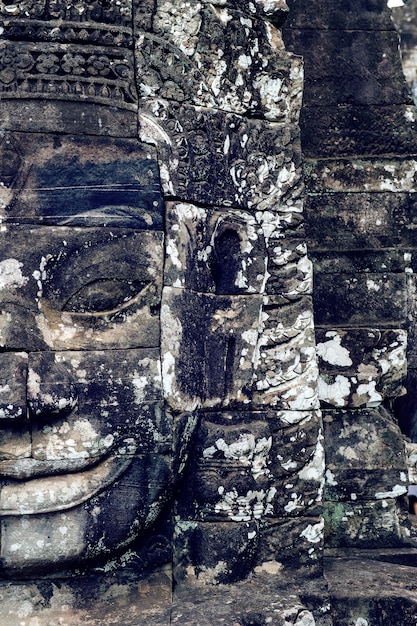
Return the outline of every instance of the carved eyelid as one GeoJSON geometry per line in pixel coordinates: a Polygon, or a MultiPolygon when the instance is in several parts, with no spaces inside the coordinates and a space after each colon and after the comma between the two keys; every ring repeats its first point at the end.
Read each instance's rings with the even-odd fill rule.
{"type": "MultiPolygon", "coordinates": [[[[65,301],[62,307],[62,311],[70,313],[73,316],[88,318],[89,317],[98,317],[115,314],[128,308],[140,300],[150,287],[150,283],[146,282],[139,282],[138,285],[139,290],[129,298],[122,301],[113,308],[94,311],[95,310],[81,311],[76,311],[68,308],[68,304],[79,294],[90,286],[97,284],[99,281],[95,280],[82,286],[65,301]]],[[[129,281],[117,281],[117,279],[108,279],[109,282],[120,283],[126,283],[129,281]]]]}

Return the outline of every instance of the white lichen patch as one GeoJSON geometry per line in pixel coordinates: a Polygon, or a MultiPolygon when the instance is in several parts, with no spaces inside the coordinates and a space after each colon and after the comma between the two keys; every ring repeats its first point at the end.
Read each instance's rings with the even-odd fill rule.
{"type": "Polygon", "coordinates": [[[332,486],[337,486],[338,484],[333,473],[330,469],[327,469],[325,473],[325,480],[327,485],[332,486]]]}
{"type": "Polygon", "coordinates": [[[290,324],[279,321],[264,331],[260,325],[259,339],[256,349],[254,367],[254,382],[257,390],[256,401],[264,405],[279,405],[287,409],[304,411],[318,408],[317,385],[318,372],[314,341],[312,311],[302,310],[290,324]]]}
{"type": "Polygon", "coordinates": [[[285,425],[300,424],[305,424],[311,420],[318,421],[320,420],[320,411],[306,411],[286,410],[278,411],[277,414],[278,419],[285,425]]]}
{"type": "MultiPolygon", "coordinates": [[[[200,564],[197,577],[200,583],[205,584],[216,584],[220,575],[229,573],[230,568],[228,563],[225,561],[219,560],[213,568],[208,567],[200,564]]],[[[195,576],[195,570],[192,566],[188,571],[188,575],[195,576]]]]}
{"type": "MultiPolygon", "coordinates": [[[[85,512],[78,507],[70,511],[50,516],[31,516],[30,519],[20,516],[12,518],[2,533],[2,555],[4,567],[17,567],[23,570],[27,568],[32,569],[44,568],[46,564],[66,562],[70,559],[77,559],[83,554],[86,548],[86,534],[87,516],[85,512]],[[66,532],[61,532],[65,526],[66,532]]],[[[73,599],[64,592],[58,603],[61,608],[66,602],[70,602],[71,607],[73,599]]],[[[29,621],[28,626],[33,626],[29,621]]]]}
{"type": "Polygon", "coordinates": [[[337,365],[343,367],[347,367],[353,364],[352,360],[350,356],[349,350],[341,345],[342,337],[335,331],[328,331],[325,337],[329,337],[328,341],[317,344],[316,348],[318,356],[323,360],[332,365],[337,365]]]}
{"type": "Polygon", "coordinates": [[[353,406],[360,406],[375,407],[381,404],[383,397],[376,389],[376,381],[373,380],[367,383],[363,383],[358,385],[355,393],[352,394],[352,398],[353,406]]]}
{"type": "Polygon", "coordinates": [[[383,375],[390,374],[394,380],[400,379],[405,375],[407,364],[407,357],[406,353],[407,349],[407,332],[399,329],[395,332],[396,340],[391,343],[391,344],[375,348],[372,352],[372,356],[380,367],[383,375]]]}
{"type": "Polygon", "coordinates": [[[12,189],[6,186],[2,183],[0,181],[0,209],[4,209],[8,207],[10,204],[13,198],[14,194],[12,189]]]}
{"type": "Polygon", "coordinates": [[[84,418],[79,418],[72,421],[63,421],[58,425],[46,426],[35,436],[33,442],[33,457],[37,459],[46,460],[80,459],[105,455],[113,445],[114,441],[114,436],[110,433],[104,435],[95,429],[88,419],[84,418]]]}
{"type": "Polygon", "coordinates": [[[171,238],[167,240],[166,246],[166,250],[167,254],[169,257],[171,262],[177,269],[181,269],[182,268],[182,264],[179,258],[179,253],[176,240],[172,238],[171,238]]]}
{"type": "Polygon", "coordinates": [[[29,367],[28,371],[27,384],[27,388],[29,397],[36,397],[41,391],[41,380],[39,375],[36,371],[29,367]]]}
{"type": "Polygon", "coordinates": [[[303,506],[304,504],[302,495],[297,493],[293,492],[290,497],[290,499],[287,503],[283,508],[287,513],[291,513],[295,511],[299,511],[303,506]]]}
{"type": "Polygon", "coordinates": [[[209,459],[221,452],[225,459],[235,460],[240,463],[245,467],[249,467],[252,474],[255,479],[263,475],[270,475],[267,466],[272,443],[272,437],[256,439],[252,433],[241,433],[237,441],[227,444],[223,438],[219,438],[214,444],[203,451],[203,458],[209,459]]]}
{"type": "Polygon", "coordinates": [[[135,404],[142,405],[146,399],[147,392],[147,388],[150,382],[149,377],[145,375],[140,375],[136,369],[133,373],[132,384],[134,389],[135,399],[135,404]]]}
{"type": "Polygon", "coordinates": [[[310,524],[300,533],[300,537],[302,537],[310,543],[318,543],[322,541],[324,536],[324,520],[322,520],[316,524],[310,524]]]}
{"type": "Polygon", "coordinates": [[[174,4],[168,1],[158,3],[158,9],[154,17],[154,28],[156,33],[161,33],[183,52],[186,56],[192,56],[195,51],[195,47],[197,43],[197,35],[200,29],[201,21],[201,11],[202,5],[198,2],[181,1],[174,4]]]}
{"type": "Polygon", "coordinates": [[[319,482],[322,486],[324,481],[325,457],[325,453],[323,443],[324,438],[320,429],[317,438],[316,447],[312,458],[298,473],[300,479],[306,481],[310,481],[319,482]]]}
{"type": "Polygon", "coordinates": [[[318,382],[318,394],[320,400],[337,407],[341,407],[346,405],[351,391],[351,382],[348,377],[341,375],[337,375],[332,383],[330,383],[325,380],[323,376],[320,376],[318,382]]]}
{"type": "Polygon", "coordinates": [[[219,492],[221,499],[215,506],[215,512],[226,514],[232,521],[249,521],[253,519],[260,519],[266,515],[272,513],[272,502],[277,489],[273,487],[268,490],[250,490],[245,494],[239,494],[235,487],[231,491],[225,492],[221,486],[219,492]]]}
{"type": "Polygon", "coordinates": [[[38,290],[37,294],[38,298],[41,298],[43,293],[43,281],[47,278],[46,267],[48,262],[53,258],[49,253],[46,257],[42,255],[39,265],[39,270],[35,270],[32,275],[36,281],[38,286],[38,290]]]}
{"type": "Polygon", "coordinates": [[[296,604],[292,608],[284,610],[282,614],[284,620],[282,623],[283,626],[315,626],[316,623],[313,615],[305,606],[296,604]]]}
{"type": "Polygon", "coordinates": [[[379,375],[380,371],[379,373],[376,363],[366,363],[368,364],[361,363],[357,368],[356,374],[358,381],[369,381],[367,382],[375,381],[379,375]]]}
{"type": "Polygon", "coordinates": [[[282,570],[283,566],[280,562],[275,561],[267,561],[263,562],[259,565],[254,568],[254,572],[259,574],[266,573],[272,575],[276,575],[282,570]]]}
{"type": "Polygon", "coordinates": [[[26,285],[29,280],[29,277],[23,276],[22,271],[23,263],[14,258],[11,258],[0,261],[0,290],[20,288],[26,285]]]}
{"type": "Polygon", "coordinates": [[[72,322],[72,319],[70,315],[63,315],[61,323],[55,324],[51,324],[47,317],[42,314],[35,316],[35,320],[45,342],[51,347],[55,347],[57,343],[61,344],[65,344],[66,342],[71,343],[78,333],[82,331],[82,328],[77,325],[76,322],[72,322]]]}
{"type": "Polygon", "coordinates": [[[375,493],[375,498],[378,500],[382,500],[392,498],[397,498],[407,493],[407,487],[404,485],[400,485],[396,484],[390,491],[383,492],[379,492],[375,493]]]}

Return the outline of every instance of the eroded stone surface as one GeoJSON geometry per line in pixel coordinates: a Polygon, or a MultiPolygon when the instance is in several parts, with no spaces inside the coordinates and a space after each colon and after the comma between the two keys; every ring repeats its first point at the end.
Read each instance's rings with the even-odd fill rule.
{"type": "MultiPolygon", "coordinates": [[[[2,351],[0,463],[1,564],[5,575],[14,582],[0,584],[6,625],[19,619],[26,626],[63,622],[97,624],[136,624],[196,623],[195,610],[215,584],[230,585],[240,607],[225,605],[224,618],[243,624],[302,624],[327,623],[328,605],[298,594],[296,576],[320,579],[323,532],[322,507],[324,452],[317,388],[318,374],[313,325],[312,272],[303,229],[303,185],[298,123],[302,91],[302,59],[285,51],[279,28],[288,12],[285,2],[97,2],[75,4],[28,2],[0,6],[3,23],[0,74],[2,133],[0,143],[0,344],[2,351]],[[287,573],[294,577],[294,590],[283,595],[273,590],[277,579],[284,581],[287,573]],[[253,576],[258,590],[256,599],[238,584],[253,576]],[[172,599],[173,575],[182,586],[172,599]],[[74,575],[81,570],[84,589],[74,575]]],[[[200,623],[218,622],[222,587],[198,618],[200,623]]]]}
{"type": "MultiPolygon", "coordinates": [[[[400,71],[396,34],[383,1],[341,4],[290,2],[292,12],[285,35],[295,54],[286,52],[279,29],[288,11],[284,1],[99,1],[71,3],[37,1],[1,4],[0,82],[2,131],[0,139],[0,477],[1,565],[9,581],[0,584],[0,622],[6,626],[46,626],[50,624],[209,624],[331,626],[332,614],[361,626],[377,624],[382,611],[343,610],[345,599],[321,580],[323,548],[403,548],[416,535],[407,518],[404,496],[414,455],[405,458],[403,437],[390,411],[406,385],[412,405],[415,374],[414,196],[416,192],[415,118],[400,71]],[[303,222],[304,185],[298,124],[303,76],[300,53],[304,53],[306,73],[302,124],[310,240],[316,278],[306,250],[303,222]],[[319,402],[326,408],[323,428],[319,402]],[[406,360],[413,366],[406,382],[406,360]]],[[[413,609],[407,595],[404,624],[413,609]]]]}
{"type": "Polygon", "coordinates": [[[319,392],[320,400],[325,404],[341,407],[358,408],[362,406],[371,407],[378,407],[385,398],[394,398],[405,393],[403,385],[407,367],[406,350],[407,335],[404,331],[361,329],[317,331],[317,350],[320,371],[319,392]]]}
{"type": "MultiPolygon", "coordinates": [[[[282,35],[292,52],[304,54],[305,85],[303,105],[300,118],[301,138],[305,160],[306,208],[306,229],[315,278],[313,293],[320,378],[319,395],[324,411],[324,440],[326,461],[324,546],[328,553],[341,559],[328,562],[327,571],[334,623],[373,626],[381,622],[412,624],[416,614],[412,585],[407,586],[413,575],[415,528],[407,512],[408,470],[413,477],[412,453],[406,460],[404,435],[415,438],[415,315],[414,160],[416,140],[415,113],[400,67],[399,42],[386,1],[321,4],[289,0],[290,14],[282,35]],[[393,553],[382,563],[374,563],[384,548],[393,553]],[[388,368],[384,357],[392,352],[394,359],[388,368]],[[383,79],[393,70],[396,76],[387,82],[383,79]],[[357,547],[357,560],[347,559],[357,547]],[[359,556],[367,548],[371,548],[365,560],[359,556]],[[399,397],[405,387],[407,394],[399,397]]],[[[397,8],[394,12],[404,15],[403,28],[412,34],[414,28],[407,22],[412,10],[397,8]]]]}

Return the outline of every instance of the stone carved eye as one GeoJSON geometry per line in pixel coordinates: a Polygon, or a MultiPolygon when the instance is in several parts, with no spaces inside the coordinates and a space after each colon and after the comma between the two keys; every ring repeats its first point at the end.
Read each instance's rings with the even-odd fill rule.
{"type": "Polygon", "coordinates": [[[69,297],[63,305],[62,310],[68,312],[74,313],[99,315],[107,313],[114,313],[128,306],[144,288],[147,285],[138,281],[127,281],[112,279],[103,279],[94,280],[84,285],[69,297]]]}
{"type": "Polygon", "coordinates": [[[122,322],[141,311],[146,315],[157,315],[161,295],[163,270],[163,233],[158,231],[118,231],[99,229],[75,229],[64,228],[51,233],[52,239],[48,243],[49,254],[40,259],[39,269],[32,274],[38,284],[38,293],[39,305],[46,316],[55,320],[54,316],[66,313],[78,318],[83,325],[104,328],[107,323],[122,322]],[[52,240],[55,233],[58,240],[52,240]],[[60,239],[65,234],[66,239],[60,239]]]}

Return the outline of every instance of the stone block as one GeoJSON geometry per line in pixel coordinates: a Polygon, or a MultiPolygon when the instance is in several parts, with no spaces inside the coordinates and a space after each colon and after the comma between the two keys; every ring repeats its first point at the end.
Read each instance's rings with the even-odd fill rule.
{"type": "Polygon", "coordinates": [[[373,326],[393,326],[403,323],[407,318],[407,307],[406,274],[378,274],[370,273],[356,274],[316,274],[313,295],[316,325],[344,326],[348,325],[373,326]]]}
{"type": "Polygon", "coordinates": [[[397,500],[388,497],[377,501],[357,502],[326,502],[324,506],[324,514],[325,524],[324,529],[325,545],[329,548],[362,548],[369,549],[391,547],[400,547],[405,545],[409,539],[408,516],[405,505],[399,504],[397,500]]]}
{"type": "Polygon", "coordinates": [[[174,575],[177,582],[184,579],[195,578],[198,583],[207,585],[224,584],[230,584],[247,577],[252,572],[259,540],[259,528],[256,522],[237,523],[231,522],[184,522],[178,521],[175,528],[174,575]]]}
{"type": "Polygon", "coordinates": [[[36,620],[41,624],[58,624],[60,620],[75,626],[81,626],[87,623],[91,626],[102,626],[104,619],[107,626],[136,626],[145,619],[148,626],[158,626],[169,623],[172,603],[172,577],[169,568],[161,568],[148,576],[145,581],[132,567],[131,571],[126,570],[122,581],[115,582],[114,572],[56,580],[52,582],[45,580],[14,581],[0,586],[0,594],[3,616],[3,626],[15,626],[21,618],[22,606],[29,612],[31,621],[36,620]]]}
{"type": "Polygon", "coordinates": [[[180,511],[184,519],[223,520],[242,521],[259,520],[269,516],[291,517],[320,511],[324,469],[324,459],[319,417],[313,413],[304,413],[303,418],[295,424],[283,426],[282,422],[274,412],[246,412],[244,423],[240,414],[232,413],[211,415],[202,420],[197,432],[187,474],[195,476],[192,481],[186,481],[186,487],[180,502],[180,511]]]}
{"type": "MultiPolygon", "coordinates": [[[[285,51],[281,38],[281,33],[270,24],[251,15],[242,13],[241,6],[234,8],[224,6],[219,10],[209,3],[183,2],[172,5],[160,1],[156,6],[152,34],[139,31],[136,44],[136,67],[140,95],[219,109],[241,115],[248,115],[278,121],[296,121],[301,107],[302,85],[302,69],[301,60],[285,51]]],[[[263,2],[251,6],[266,7],[263,2]]]]}
{"type": "Polygon", "coordinates": [[[410,568],[391,560],[388,556],[384,558],[377,549],[373,554],[351,556],[350,552],[342,557],[330,558],[325,558],[325,570],[332,602],[332,612],[338,626],[349,626],[353,624],[375,626],[382,623],[386,626],[412,626],[415,621],[416,609],[416,583],[414,577],[410,575],[410,568]]]}
{"type": "Polygon", "coordinates": [[[17,354],[11,353],[0,353],[0,423],[5,423],[7,428],[9,420],[20,422],[25,422],[28,417],[26,395],[26,385],[28,366],[28,355],[22,352],[17,354]]]}
{"type": "MultiPolygon", "coordinates": [[[[306,103],[302,110],[300,118],[300,124],[302,131],[303,152],[306,158],[335,158],[346,157],[354,160],[358,155],[369,156],[388,155],[392,154],[402,155],[406,158],[415,152],[416,129],[415,116],[415,106],[404,100],[404,104],[368,105],[347,104],[330,106],[324,104],[319,107],[306,103]]],[[[347,189],[349,179],[349,169],[345,172],[347,189]]],[[[375,178],[373,182],[384,180],[385,176],[381,179],[375,178]]],[[[378,191],[390,188],[381,186],[378,191]]],[[[359,186],[359,192],[367,189],[359,186]]],[[[341,167],[350,167],[348,162],[341,167]]],[[[400,185],[395,191],[402,190],[400,185]]]]}
{"type": "Polygon", "coordinates": [[[302,186],[301,155],[296,128],[285,123],[269,122],[238,116],[233,114],[160,100],[143,99],[140,120],[142,140],[158,144],[161,177],[164,193],[185,202],[191,202],[208,207],[221,206],[250,209],[260,211],[266,210],[280,213],[280,206],[288,222],[290,212],[299,213],[299,207],[294,212],[291,208],[299,197],[302,186]]]}
{"type": "Polygon", "coordinates": [[[366,192],[375,193],[382,192],[411,193],[417,190],[417,160],[411,157],[407,158],[391,157],[376,157],[362,158],[358,157],[347,160],[325,159],[318,161],[309,161],[305,168],[306,184],[309,193],[342,192],[362,193],[366,192]]]}
{"type": "Polygon", "coordinates": [[[353,408],[379,406],[384,400],[405,394],[404,382],[406,377],[407,365],[406,349],[407,341],[406,330],[338,329],[333,330],[317,329],[316,334],[318,363],[320,375],[318,388],[320,401],[325,405],[353,408]]]}
{"type": "Polygon", "coordinates": [[[413,485],[417,484],[417,443],[408,441],[405,442],[407,463],[409,483],[413,485]]]}
{"type": "MultiPolygon", "coordinates": [[[[240,624],[247,626],[266,624],[273,626],[286,626],[286,624],[312,624],[316,622],[313,613],[308,607],[309,603],[301,601],[298,585],[294,583],[277,585],[277,575],[262,572],[255,577],[250,577],[233,585],[212,585],[191,584],[187,581],[176,586],[174,593],[173,608],[171,615],[172,623],[184,626],[193,626],[197,623],[201,626],[211,626],[216,623],[240,624]]],[[[321,607],[327,615],[325,602],[321,602],[321,607]]],[[[322,626],[329,626],[327,619],[322,626]]]]}
{"type": "MultiPolygon", "coordinates": [[[[103,29],[97,29],[95,33],[79,24],[65,30],[61,41],[57,41],[53,18],[43,15],[29,25],[26,15],[20,23],[27,33],[31,31],[30,38],[17,32],[16,40],[12,37],[4,37],[2,52],[6,72],[1,75],[0,90],[2,100],[33,99],[74,102],[87,101],[101,105],[113,106],[131,111],[137,111],[137,93],[134,82],[134,55],[132,47],[132,24],[129,20],[115,32],[108,28],[104,29],[105,52],[100,54],[101,47],[91,47],[103,34],[103,29]],[[79,39],[84,40],[84,45],[80,46],[79,39]],[[114,39],[119,39],[118,46],[114,39]]],[[[80,14],[71,16],[75,22],[80,14]]]]}
{"type": "MultiPolygon", "coordinates": [[[[350,193],[347,188],[346,192],[312,194],[307,196],[305,206],[305,225],[311,258],[319,260],[314,251],[334,251],[332,262],[337,263],[342,251],[354,251],[366,258],[372,254],[387,265],[386,270],[391,271],[405,267],[403,247],[414,246],[415,238],[414,232],[417,222],[417,214],[416,195],[398,192],[365,193],[361,192],[350,193]],[[393,259],[398,259],[402,261],[398,266],[393,266],[393,259]],[[389,249],[381,252],[381,248],[389,249]]],[[[384,271],[380,263],[379,270],[384,271]]]]}
{"type": "Polygon", "coordinates": [[[266,286],[267,293],[273,296],[282,295],[288,299],[292,299],[302,295],[311,295],[313,286],[313,268],[310,260],[307,255],[307,247],[303,230],[302,227],[293,233],[286,231],[282,235],[275,238],[271,237],[268,240],[268,253],[269,257],[268,270],[269,277],[266,286]]]}
{"type": "Polygon", "coordinates": [[[163,296],[162,342],[164,358],[162,367],[166,383],[165,396],[170,405],[177,410],[189,410],[193,407],[241,406],[247,408],[272,406],[292,410],[307,410],[318,407],[316,392],[317,374],[312,324],[311,301],[307,298],[301,298],[286,309],[279,303],[274,304],[270,299],[257,294],[237,296],[201,294],[182,289],[166,287],[163,296]]]}
{"type": "MultiPolygon", "coordinates": [[[[370,469],[369,467],[349,469],[338,467],[334,469],[325,471],[327,478],[324,491],[324,500],[335,502],[360,502],[374,500],[379,500],[385,498],[405,496],[407,489],[407,483],[408,479],[407,468],[403,466],[399,469],[391,466],[384,467],[381,462],[380,468],[376,469],[370,469]]],[[[364,456],[364,464],[366,464],[366,450],[364,456]]],[[[397,465],[401,465],[401,459],[398,459],[397,465]]]]}
{"type": "Polygon", "coordinates": [[[265,234],[261,224],[253,214],[245,211],[227,210],[211,210],[184,203],[169,203],[167,207],[167,248],[168,252],[164,272],[164,284],[174,287],[183,287],[196,291],[230,295],[263,293],[268,276],[268,253],[265,234]]]}
{"type": "Polygon", "coordinates": [[[240,296],[203,294],[183,289],[168,287],[164,289],[162,307],[162,341],[164,393],[169,406],[179,411],[193,410],[197,407],[219,407],[235,403],[248,404],[254,365],[254,357],[259,331],[259,318],[262,306],[262,296],[257,294],[240,296]]]}
{"type": "Polygon", "coordinates": [[[253,3],[249,0],[203,0],[209,4],[219,7],[229,7],[247,13],[252,17],[253,16],[269,21],[278,26],[282,25],[288,15],[288,8],[287,3],[283,0],[275,0],[272,2],[259,2],[253,3]]]}
{"type": "Polygon", "coordinates": [[[256,560],[255,572],[274,572],[277,578],[282,576],[284,580],[288,580],[292,572],[295,572],[304,579],[320,575],[322,571],[322,564],[321,555],[323,547],[323,519],[319,517],[301,517],[293,520],[276,518],[268,520],[262,529],[256,560]]]}
{"type": "Polygon", "coordinates": [[[31,434],[28,428],[22,429],[20,430],[16,428],[16,422],[12,422],[11,426],[6,423],[5,421],[0,432],[0,461],[3,467],[7,467],[7,465],[15,465],[17,459],[22,459],[29,458],[32,452],[31,441],[31,434]]]}
{"type": "Polygon", "coordinates": [[[159,308],[162,287],[163,243],[162,233],[157,231],[144,232],[131,230],[97,228],[93,229],[65,227],[29,227],[10,225],[4,225],[0,234],[0,263],[4,286],[0,294],[2,346],[9,350],[69,349],[124,348],[132,347],[141,343],[145,346],[156,346],[159,342],[159,319],[155,312],[159,308]],[[26,244],[31,237],[31,247],[26,244]]]}
{"type": "MultiPolygon", "coordinates": [[[[325,412],[323,419],[325,439],[327,476],[330,483],[332,480],[332,471],[340,469],[380,470],[392,468],[405,472],[406,464],[404,440],[398,427],[391,416],[383,407],[376,409],[364,409],[352,411],[341,410],[325,412]]],[[[390,491],[395,486],[387,484],[385,490],[390,491]]]]}
{"type": "Polygon", "coordinates": [[[308,0],[286,0],[290,10],[288,18],[283,28],[285,42],[288,42],[287,35],[287,30],[293,28],[297,29],[342,30],[383,30],[394,30],[394,26],[390,17],[390,13],[384,0],[350,0],[342,5],[335,4],[332,0],[324,0],[321,5],[321,10],[317,12],[308,0]]]}
{"type": "Polygon", "coordinates": [[[337,252],[333,250],[324,250],[314,251],[310,253],[310,258],[317,274],[341,275],[352,274],[350,275],[367,274],[396,274],[407,273],[407,277],[406,282],[409,283],[413,264],[413,252],[408,248],[403,248],[399,247],[396,249],[389,248],[383,249],[383,248],[341,251],[337,252]]]}
{"type": "Polygon", "coordinates": [[[394,414],[404,435],[409,438],[413,442],[417,441],[417,371],[415,367],[416,356],[415,351],[411,345],[409,360],[409,365],[405,384],[406,394],[396,400],[393,407],[394,414]]]}
{"type": "Polygon", "coordinates": [[[132,140],[77,135],[73,136],[10,133],[2,138],[0,146],[0,179],[5,183],[1,191],[1,214],[3,222],[13,222],[79,226],[108,226],[129,227],[147,230],[162,230],[164,206],[160,191],[158,168],[155,149],[132,140]]]}
{"type": "Polygon", "coordinates": [[[77,474],[62,474],[58,476],[42,476],[21,482],[10,479],[2,481],[0,505],[2,512],[1,530],[2,534],[2,559],[4,570],[13,576],[22,571],[50,571],[56,568],[62,569],[63,565],[76,563],[81,566],[85,561],[96,561],[107,559],[134,539],[138,533],[149,525],[150,511],[160,513],[169,494],[166,489],[172,482],[171,458],[161,455],[149,455],[126,458],[111,458],[77,474]]]}
{"type": "Polygon", "coordinates": [[[80,459],[97,458],[111,449],[120,449],[118,455],[142,454],[152,452],[170,453],[172,447],[173,430],[172,417],[164,413],[162,399],[162,385],[158,349],[135,350],[128,350],[45,352],[29,355],[28,400],[32,414],[36,419],[32,437],[33,457],[41,460],[80,459]]]}
{"type": "Polygon", "coordinates": [[[52,100],[46,103],[41,100],[32,99],[28,100],[22,100],[0,101],[0,122],[3,129],[8,131],[29,132],[39,133],[39,120],[41,118],[44,132],[61,133],[88,134],[92,133],[102,136],[137,138],[137,111],[127,111],[114,107],[86,102],[83,103],[83,109],[80,115],[80,102],[62,102],[57,103],[52,100]]]}
{"type": "Polygon", "coordinates": [[[167,206],[168,253],[164,275],[165,284],[176,287],[184,287],[194,290],[228,295],[265,293],[293,299],[301,295],[312,295],[312,267],[308,258],[302,225],[291,231],[282,224],[279,216],[261,213],[253,214],[246,211],[228,210],[210,210],[184,203],[171,204],[167,206]]]}
{"type": "MultiPolygon", "coordinates": [[[[413,250],[408,252],[407,256],[409,269],[407,271],[407,284],[409,303],[409,314],[407,327],[408,335],[408,350],[407,355],[409,368],[414,370],[417,366],[417,324],[416,326],[417,315],[416,280],[415,267],[415,263],[417,256],[413,250]]],[[[406,386],[410,391],[410,383],[406,386]]]]}
{"type": "Polygon", "coordinates": [[[259,358],[255,372],[256,376],[253,395],[253,402],[258,405],[301,411],[318,408],[317,391],[317,381],[318,375],[314,344],[314,334],[312,324],[312,303],[308,296],[286,300],[279,297],[268,296],[263,307],[264,326],[259,342],[259,358]]]}
{"type": "Polygon", "coordinates": [[[367,106],[398,105],[410,103],[408,89],[403,76],[401,62],[398,52],[398,35],[395,30],[358,30],[323,29],[286,30],[287,45],[290,49],[303,55],[305,67],[304,102],[308,105],[320,106],[363,105],[367,106]]]}

